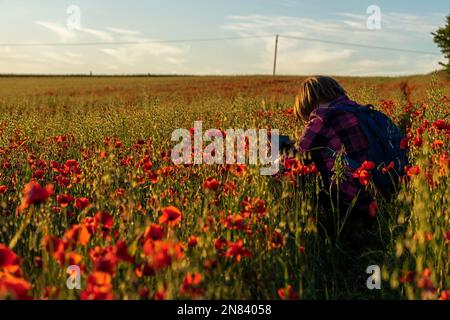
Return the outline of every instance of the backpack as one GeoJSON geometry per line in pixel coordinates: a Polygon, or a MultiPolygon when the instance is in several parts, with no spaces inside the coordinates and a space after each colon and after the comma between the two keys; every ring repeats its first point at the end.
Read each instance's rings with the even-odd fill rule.
{"type": "MultiPolygon", "coordinates": [[[[375,167],[371,172],[376,187],[384,194],[388,194],[395,190],[401,176],[404,175],[404,169],[408,164],[408,151],[406,148],[402,149],[400,145],[405,136],[389,117],[383,113],[374,109],[372,105],[363,106],[359,105],[349,105],[342,103],[338,103],[332,107],[338,110],[351,113],[355,115],[368,142],[368,161],[375,162],[375,167]],[[389,172],[383,173],[382,169],[390,165],[392,162],[394,166],[390,168],[389,172]]],[[[363,164],[344,156],[344,161],[346,161],[351,168],[355,170],[363,164]]]]}

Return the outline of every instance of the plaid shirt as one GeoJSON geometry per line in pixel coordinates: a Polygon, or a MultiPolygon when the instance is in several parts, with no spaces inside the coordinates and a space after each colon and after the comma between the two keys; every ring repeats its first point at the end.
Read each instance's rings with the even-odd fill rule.
{"type": "MultiPolygon", "coordinates": [[[[308,122],[299,142],[299,149],[303,152],[310,152],[313,161],[316,165],[322,176],[327,190],[331,183],[334,165],[334,159],[327,148],[331,149],[337,153],[344,147],[346,153],[349,158],[353,160],[361,163],[367,160],[368,143],[355,115],[351,113],[338,110],[332,106],[343,103],[347,105],[359,106],[356,102],[350,100],[346,97],[342,97],[335,100],[327,107],[320,107],[314,110],[311,114],[308,122]]],[[[340,197],[346,205],[349,205],[358,193],[360,192],[356,206],[356,209],[367,212],[372,199],[364,190],[358,180],[352,176],[352,170],[350,166],[345,178],[339,185],[340,197]]]]}

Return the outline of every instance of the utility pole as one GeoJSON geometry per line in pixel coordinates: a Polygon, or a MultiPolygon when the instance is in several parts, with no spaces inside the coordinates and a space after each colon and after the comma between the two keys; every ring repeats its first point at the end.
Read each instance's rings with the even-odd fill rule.
{"type": "Polygon", "coordinates": [[[279,36],[277,33],[275,40],[275,48],[274,59],[273,72],[273,76],[277,75],[276,74],[277,57],[278,46],[278,42],[279,36]]]}

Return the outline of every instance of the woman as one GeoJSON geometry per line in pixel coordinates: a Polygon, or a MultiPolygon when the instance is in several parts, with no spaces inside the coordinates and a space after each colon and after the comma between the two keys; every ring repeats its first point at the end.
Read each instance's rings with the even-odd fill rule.
{"type": "Polygon", "coordinates": [[[297,116],[306,126],[300,139],[298,147],[302,152],[309,153],[321,174],[326,190],[330,190],[330,186],[336,202],[339,194],[339,206],[341,210],[347,210],[357,196],[356,202],[353,209],[364,215],[369,215],[373,199],[361,184],[359,180],[354,178],[354,170],[348,167],[339,181],[334,180],[336,165],[336,155],[345,152],[345,156],[357,163],[363,163],[368,160],[368,141],[360,125],[357,117],[354,113],[343,111],[334,106],[343,104],[347,106],[360,107],[357,103],[349,99],[345,90],[337,81],[330,77],[322,76],[315,76],[307,79],[302,83],[296,101],[294,110],[297,116]]]}

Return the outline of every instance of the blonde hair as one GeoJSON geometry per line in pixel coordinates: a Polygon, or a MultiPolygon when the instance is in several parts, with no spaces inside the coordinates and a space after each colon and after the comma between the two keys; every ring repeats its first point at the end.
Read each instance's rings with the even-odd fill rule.
{"type": "Polygon", "coordinates": [[[346,92],[340,84],[333,78],[326,76],[312,76],[303,81],[296,99],[294,109],[295,113],[300,120],[304,121],[308,121],[310,115],[313,110],[317,108],[319,104],[328,103],[342,96],[346,96],[346,92]]]}

